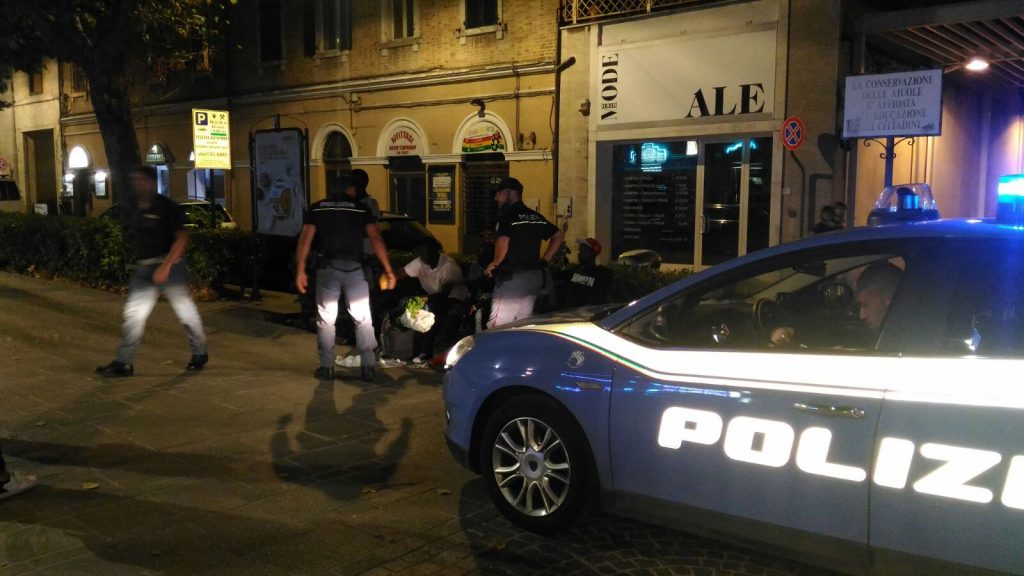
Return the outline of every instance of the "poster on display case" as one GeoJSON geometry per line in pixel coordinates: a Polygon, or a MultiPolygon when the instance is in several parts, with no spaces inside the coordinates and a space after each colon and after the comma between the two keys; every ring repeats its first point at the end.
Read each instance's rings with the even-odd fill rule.
{"type": "Polygon", "coordinates": [[[303,212],[308,204],[307,189],[305,178],[306,146],[305,136],[300,129],[275,129],[255,132],[252,141],[252,166],[254,182],[254,228],[257,233],[293,237],[300,233],[303,222],[303,212]]]}
{"type": "Polygon", "coordinates": [[[455,201],[454,196],[455,166],[433,166],[429,168],[428,179],[428,218],[430,224],[455,224],[455,201]]]}

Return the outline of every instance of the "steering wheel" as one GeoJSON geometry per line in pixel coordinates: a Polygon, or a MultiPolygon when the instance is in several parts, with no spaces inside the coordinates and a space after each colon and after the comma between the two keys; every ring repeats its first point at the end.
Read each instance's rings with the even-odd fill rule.
{"type": "Polygon", "coordinates": [[[762,298],[755,301],[752,311],[754,323],[763,338],[769,338],[772,330],[778,327],[792,325],[788,314],[782,306],[775,300],[767,298],[762,298]]]}

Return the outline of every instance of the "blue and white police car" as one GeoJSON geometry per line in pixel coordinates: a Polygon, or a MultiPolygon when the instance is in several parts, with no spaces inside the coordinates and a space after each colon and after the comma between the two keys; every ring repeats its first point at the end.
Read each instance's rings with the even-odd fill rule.
{"type": "Polygon", "coordinates": [[[767,249],[706,270],[621,308],[583,319],[536,319],[463,339],[449,352],[444,387],[447,441],[456,459],[481,474],[498,509],[514,523],[534,531],[553,532],[572,522],[590,501],[616,514],[772,546],[774,551],[849,572],[938,573],[981,571],[1024,572],[1024,193],[1008,191],[996,220],[941,220],[830,233],[767,249]]]}

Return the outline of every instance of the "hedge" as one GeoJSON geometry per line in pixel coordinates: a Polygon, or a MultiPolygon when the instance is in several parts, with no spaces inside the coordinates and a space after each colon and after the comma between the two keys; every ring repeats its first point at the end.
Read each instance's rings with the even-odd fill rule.
{"type": "MultiPolygon", "coordinates": [[[[129,278],[130,247],[125,231],[118,221],[104,219],[0,212],[0,269],[50,278],[63,278],[106,289],[123,290],[129,278]]],[[[187,258],[191,282],[196,289],[215,288],[226,282],[247,285],[264,261],[255,234],[235,229],[191,230],[187,258]]],[[[626,302],[634,300],[686,276],[688,271],[660,271],[647,268],[612,265],[613,276],[608,302],[626,302]]],[[[412,254],[391,252],[392,263],[397,268],[414,258],[412,254]]],[[[456,260],[465,265],[475,261],[475,255],[456,255],[456,260]]]]}
{"type": "MultiPolygon", "coordinates": [[[[0,269],[49,278],[63,278],[106,289],[121,290],[128,283],[131,251],[126,232],[119,222],[113,220],[15,213],[0,213],[0,269]]],[[[260,262],[258,244],[253,234],[239,230],[220,229],[216,230],[194,230],[190,232],[190,243],[187,255],[191,282],[196,288],[203,289],[229,281],[244,283],[252,277],[252,267],[260,262]]]]}

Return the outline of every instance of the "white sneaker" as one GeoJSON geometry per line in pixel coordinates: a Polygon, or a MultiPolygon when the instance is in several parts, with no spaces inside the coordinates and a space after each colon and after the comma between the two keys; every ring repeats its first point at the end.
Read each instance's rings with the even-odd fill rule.
{"type": "Polygon", "coordinates": [[[0,487],[0,500],[26,491],[34,487],[38,484],[38,480],[35,476],[22,474],[14,472],[10,472],[10,480],[0,487]]]}
{"type": "Polygon", "coordinates": [[[417,366],[423,366],[429,363],[430,358],[427,354],[422,354],[412,359],[412,363],[417,366]]]}
{"type": "Polygon", "coordinates": [[[379,358],[377,364],[377,366],[381,368],[395,368],[403,366],[404,362],[402,360],[395,358],[379,358]]]}
{"type": "Polygon", "coordinates": [[[349,355],[345,356],[339,355],[336,356],[335,364],[342,367],[361,367],[361,356],[357,354],[353,355],[349,355]]]}

